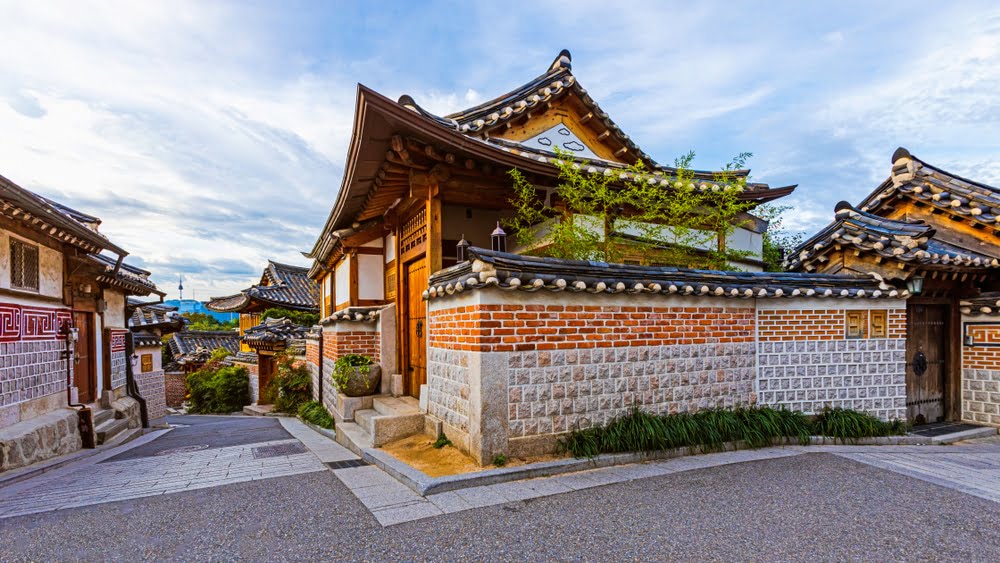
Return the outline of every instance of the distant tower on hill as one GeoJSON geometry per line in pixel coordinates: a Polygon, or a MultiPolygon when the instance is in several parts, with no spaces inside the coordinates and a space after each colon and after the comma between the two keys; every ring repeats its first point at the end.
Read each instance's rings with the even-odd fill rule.
{"type": "Polygon", "coordinates": [[[183,280],[182,276],[179,275],[179,286],[178,284],[179,298],[181,300],[183,300],[183,288],[184,290],[183,284],[183,280]]]}

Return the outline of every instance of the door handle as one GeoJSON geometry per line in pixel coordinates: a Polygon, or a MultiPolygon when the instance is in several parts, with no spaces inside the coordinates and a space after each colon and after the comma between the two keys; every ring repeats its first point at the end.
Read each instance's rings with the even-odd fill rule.
{"type": "Polygon", "coordinates": [[[418,320],[416,324],[416,336],[420,339],[423,335],[423,322],[422,320],[418,320]]]}

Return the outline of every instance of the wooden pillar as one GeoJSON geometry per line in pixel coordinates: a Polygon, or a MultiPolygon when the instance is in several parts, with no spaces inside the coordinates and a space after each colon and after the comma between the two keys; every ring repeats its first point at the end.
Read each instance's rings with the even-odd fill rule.
{"type": "Polygon", "coordinates": [[[442,269],[442,209],[440,195],[437,182],[431,182],[428,187],[428,197],[426,203],[427,229],[427,247],[426,256],[428,276],[442,269]]]}
{"type": "Polygon", "coordinates": [[[348,251],[349,261],[349,285],[350,289],[349,296],[349,306],[358,306],[358,286],[359,280],[358,259],[358,255],[356,250],[352,248],[348,251]]]}

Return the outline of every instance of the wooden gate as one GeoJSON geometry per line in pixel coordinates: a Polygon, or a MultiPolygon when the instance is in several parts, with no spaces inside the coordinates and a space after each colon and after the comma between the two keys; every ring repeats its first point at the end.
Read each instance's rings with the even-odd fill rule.
{"type": "Polygon", "coordinates": [[[93,313],[73,311],[73,323],[78,332],[78,338],[74,350],[74,383],[78,390],[78,402],[83,403],[93,403],[96,397],[95,340],[94,336],[93,313]]]}
{"type": "Polygon", "coordinates": [[[408,395],[419,398],[420,386],[426,382],[426,303],[423,299],[422,294],[427,285],[428,278],[425,260],[421,258],[405,265],[404,287],[404,294],[406,298],[406,326],[405,330],[406,340],[405,350],[406,358],[406,391],[408,395]]]}
{"type": "Polygon", "coordinates": [[[947,322],[949,310],[947,305],[909,304],[907,311],[908,324],[906,354],[906,391],[907,419],[914,424],[922,424],[942,421],[945,417],[945,387],[948,375],[947,370],[947,338],[948,332],[947,322]]]}

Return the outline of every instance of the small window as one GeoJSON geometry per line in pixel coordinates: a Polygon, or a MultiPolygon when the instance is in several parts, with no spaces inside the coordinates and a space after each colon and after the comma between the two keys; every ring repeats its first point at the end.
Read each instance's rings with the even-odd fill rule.
{"type": "Polygon", "coordinates": [[[874,310],[869,312],[870,322],[870,338],[887,338],[888,334],[887,329],[887,311],[883,310],[874,310]]]}
{"type": "Polygon", "coordinates": [[[864,337],[863,330],[863,316],[861,311],[848,311],[846,314],[846,338],[851,339],[859,339],[864,337]]]}
{"type": "Polygon", "coordinates": [[[10,238],[10,260],[11,288],[38,291],[39,287],[39,269],[38,258],[39,252],[38,247],[13,238],[10,238]]]}
{"type": "Polygon", "coordinates": [[[141,372],[144,373],[151,372],[153,369],[153,358],[152,354],[141,354],[141,372]]]}

